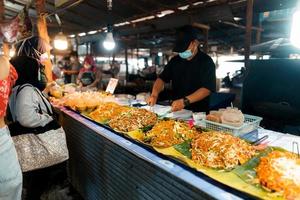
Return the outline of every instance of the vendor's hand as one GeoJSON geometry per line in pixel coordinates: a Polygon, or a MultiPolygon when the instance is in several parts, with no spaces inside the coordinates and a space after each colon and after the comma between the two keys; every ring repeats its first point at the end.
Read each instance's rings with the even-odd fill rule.
{"type": "Polygon", "coordinates": [[[70,74],[68,70],[63,70],[63,73],[66,75],[70,75],[70,74]]]}
{"type": "Polygon", "coordinates": [[[84,85],[80,82],[77,83],[79,88],[82,88],[83,86],[84,85]]]}
{"type": "Polygon", "coordinates": [[[171,110],[173,112],[179,111],[183,109],[184,109],[185,105],[184,104],[184,100],[182,99],[177,100],[173,101],[173,102],[171,106],[172,107],[171,110]]]}
{"type": "Polygon", "coordinates": [[[153,106],[156,104],[157,100],[158,97],[153,95],[151,95],[147,100],[148,105],[153,106]]]}
{"type": "Polygon", "coordinates": [[[50,92],[51,88],[57,85],[55,81],[53,81],[48,83],[47,83],[46,87],[43,92],[47,94],[50,92]]]}
{"type": "Polygon", "coordinates": [[[87,87],[83,87],[82,85],[81,90],[81,92],[85,92],[89,89],[87,87]]]}

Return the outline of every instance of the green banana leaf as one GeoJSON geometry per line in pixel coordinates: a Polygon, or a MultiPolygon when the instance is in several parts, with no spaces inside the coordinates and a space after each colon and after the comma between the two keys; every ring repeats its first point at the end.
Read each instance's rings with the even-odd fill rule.
{"type": "Polygon", "coordinates": [[[261,157],[267,156],[270,152],[275,151],[273,150],[285,151],[284,149],[277,147],[268,147],[262,151],[256,156],[254,157],[244,164],[236,167],[232,172],[234,173],[247,183],[254,185],[259,188],[262,188],[260,184],[256,181],[256,177],[257,177],[255,169],[259,164],[261,157]]]}
{"type": "Polygon", "coordinates": [[[142,132],[145,133],[149,131],[153,128],[154,125],[151,125],[147,126],[141,129],[142,132]]]}
{"type": "Polygon", "coordinates": [[[191,150],[191,140],[186,140],[186,141],[180,144],[178,144],[173,146],[175,150],[179,152],[183,155],[190,159],[191,159],[192,155],[191,154],[190,148],[191,150]]]}

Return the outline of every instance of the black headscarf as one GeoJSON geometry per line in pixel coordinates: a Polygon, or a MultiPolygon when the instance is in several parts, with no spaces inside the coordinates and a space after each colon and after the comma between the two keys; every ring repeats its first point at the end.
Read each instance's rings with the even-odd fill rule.
{"type": "Polygon", "coordinates": [[[30,84],[42,91],[45,89],[47,83],[47,79],[44,72],[45,68],[40,62],[40,55],[46,52],[46,48],[41,38],[37,37],[33,37],[23,41],[17,48],[17,56],[11,59],[10,62],[15,68],[18,74],[18,79],[15,84],[16,86],[26,84],[30,84]]]}
{"type": "Polygon", "coordinates": [[[47,45],[46,41],[41,38],[37,36],[33,36],[32,38],[26,39],[18,44],[16,54],[17,52],[17,56],[25,56],[30,57],[39,61],[40,60],[40,56],[47,51],[47,45]]]}
{"type": "Polygon", "coordinates": [[[24,56],[18,56],[11,59],[10,62],[15,68],[18,74],[18,78],[15,84],[16,86],[26,84],[30,84],[42,91],[46,88],[47,81],[46,77],[43,72],[44,70],[44,66],[42,65],[36,60],[32,58],[24,56]]]}

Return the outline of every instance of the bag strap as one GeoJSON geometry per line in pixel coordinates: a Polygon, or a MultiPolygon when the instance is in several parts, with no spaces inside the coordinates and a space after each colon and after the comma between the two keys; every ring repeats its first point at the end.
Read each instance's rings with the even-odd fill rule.
{"type": "Polygon", "coordinates": [[[17,96],[22,89],[28,86],[30,87],[34,87],[33,86],[29,84],[26,84],[19,86],[16,93],[16,98],[17,96]]]}
{"type": "Polygon", "coordinates": [[[47,114],[50,116],[53,116],[53,112],[51,111],[52,109],[51,103],[49,101],[42,93],[42,91],[41,93],[38,89],[34,88],[37,94],[39,95],[43,102],[47,110],[47,114]],[[51,108],[50,109],[48,105],[50,105],[51,108]],[[48,104],[46,102],[47,100],[48,104]]]}
{"type": "MultiPolygon", "coordinates": [[[[17,98],[18,94],[22,91],[21,90],[28,86],[31,87],[33,86],[29,84],[25,84],[20,86],[19,86],[16,92],[16,94],[15,98],[17,98]]],[[[12,112],[11,114],[10,106],[8,106],[7,109],[7,118],[9,121],[13,121],[12,112]]],[[[40,111],[41,111],[40,105],[39,107],[40,111]]]]}
{"type": "MultiPolygon", "coordinates": [[[[47,110],[47,114],[50,116],[54,115],[53,114],[46,103],[45,102],[44,98],[45,98],[41,93],[41,92],[36,89],[33,85],[29,84],[25,84],[20,86],[19,87],[17,90],[16,94],[16,98],[17,96],[21,91],[23,88],[28,87],[32,87],[41,98],[47,110]]],[[[39,113],[42,114],[42,109],[40,104],[38,104],[39,109],[39,113]]]]}

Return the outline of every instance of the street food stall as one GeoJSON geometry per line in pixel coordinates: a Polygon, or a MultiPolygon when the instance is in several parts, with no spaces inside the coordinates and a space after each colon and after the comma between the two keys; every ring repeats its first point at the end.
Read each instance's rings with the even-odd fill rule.
{"type": "MultiPolygon", "coordinates": [[[[192,112],[186,110],[175,113],[168,112],[169,107],[156,105],[152,108],[140,101],[128,99],[126,105],[124,99],[120,101],[109,94],[94,92],[87,92],[83,94],[72,94],[62,99],[53,101],[60,116],[60,120],[66,132],[70,154],[69,167],[69,174],[71,182],[80,193],[88,199],[117,198],[146,199],[175,199],[179,198],[196,199],[247,199],[251,198],[272,199],[283,199],[295,194],[299,188],[296,184],[293,189],[284,186],[279,188],[282,192],[271,192],[278,187],[272,179],[272,173],[279,173],[277,166],[272,162],[280,161],[295,163],[294,167],[285,167],[296,178],[298,171],[297,165],[299,161],[297,144],[300,140],[297,136],[270,131],[259,127],[261,118],[243,114],[236,108],[221,109],[217,111],[212,111],[206,116],[199,113],[192,116],[192,112]],[[81,106],[72,102],[83,102],[81,106]],[[218,116],[221,116],[221,121],[217,122],[218,116]],[[240,116],[242,121],[238,121],[240,116]]],[[[284,185],[289,178],[279,175],[278,179],[279,183],[284,185]]]]}
{"type": "Polygon", "coordinates": [[[69,158],[67,162],[67,181],[85,200],[114,199],[215,199],[236,200],[240,199],[293,200],[300,199],[300,158],[299,151],[300,135],[299,120],[300,98],[296,91],[299,81],[300,38],[298,28],[300,12],[297,1],[260,1],[256,0],[160,1],[109,0],[105,1],[89,0],[28,0],[6,1],[0,0],[0,22],[1,54],[13,58],[20,53],[15,51],[29,38],[38,35],[47,44],[44,53],[37,52],[39,58],[46,54],[46,58],[37,62],[43,66],[43,72],[38,71],[40,82],[41,74],[47,76],[47,94],[41,98],[48,99],[54,110],[53,119],[57,119],[65,132],[69,158]],[[156,78],[163,80],[161,76],[165,69],[179,65],[167,65],[175,57],[183,67],[189,68],[187,63],[199,53],[213,72],[200,71],[195,67],[194,79],[185,78],[186,69],[182,67],[178,74],[169,72],[164,78],[170,82],[160,86],[158,94],[154,92],[157,85],[156,78]],[[197,80],[208,78],[209,85],[201,80],[201,94],[206,92],[206,96],[193,102],[190,94],[180,97],[183,109],[205,99],[207,104],[204,111],[185,109],[174,110],[173,103],[178,100],[172,97],[179,87],[190,90],[192,83],[198,84],[197,80]],[[173,51],[177,30],[186,24],[201,33],[189,40],[183,51],[173,51]],[[171,76],[175,74],[187,84],[177,84],[177,89],[171,76]],[[220,84],[222,78],[226,79],[226,84],[220,84]],[[149,100],[155,98],[153,106],[149,100]]]}

